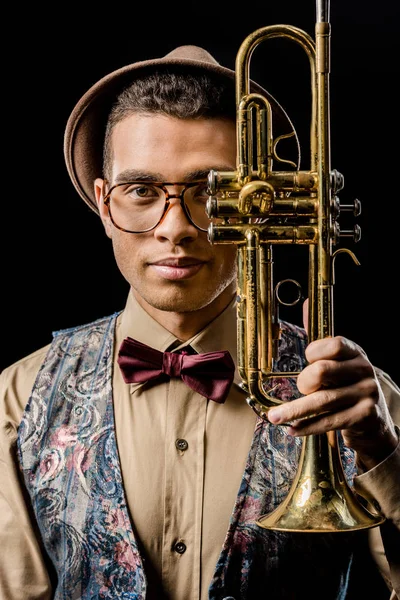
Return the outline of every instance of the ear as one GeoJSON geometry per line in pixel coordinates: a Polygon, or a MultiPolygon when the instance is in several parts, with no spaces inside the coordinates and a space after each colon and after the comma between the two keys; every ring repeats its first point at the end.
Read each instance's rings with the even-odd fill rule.
{"type": "Polygon", "coordinates": [[[112,223],[109,215],[109,211],[107,207],[104,202],[104,180],[100,178],[97,178],[94,183],[94,191],[99,213],[101,219],[107,236],[110,238],[112,237],[112,223]]]}

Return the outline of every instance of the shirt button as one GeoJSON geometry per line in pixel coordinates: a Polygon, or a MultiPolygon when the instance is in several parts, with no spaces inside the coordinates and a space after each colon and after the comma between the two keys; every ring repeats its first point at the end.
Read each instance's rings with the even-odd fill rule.
{"type": "Polygon", "coordinates": [[[181,541],[178,541],[174,546],[174,550],[179,554],[183,554],[186,550],[187,548],[185,543],[181,541]]]}
{"type": "Polygon", "coordinates": [[[188,449],[188,442],[184,439],[177,439],[175,443],[176,448],[181,451],[184,451],[188,449]]]}

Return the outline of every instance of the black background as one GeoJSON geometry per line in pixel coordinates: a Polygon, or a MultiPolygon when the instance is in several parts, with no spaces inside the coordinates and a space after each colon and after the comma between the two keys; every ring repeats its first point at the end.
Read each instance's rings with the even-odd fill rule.
{"type": "MultiPolygon", "coordinates": [[[[111,246],[96,215],[82,202],[67,175],[63,157],[63,133],[68,116],[81,95],[103,75],[128,63],[164,55],[180,44],[201,44],[226,66],[234,68],[236,53],[243,39],[254,30],[267,25],[283,23],[300,27],[314,37],[315,7],[313,0],[249,1],[235,4],[208,1],[141,5],[115,2],[105,5],[63,3],[55,9],[10,7],[10,41],[6,53],[3,86],[3,192],[2,196],[3,338],[0,369],[49,342],[53,330],[78,325],[123,308],[128,288],[114,262],[111,246]]],[[[374,363],[388,372],[398,384],[399,322],[399,164],[398,91],[400,47],[398,25],[400,14],[397,0],[374,2],[339,0],[331,2],[331,165],[345,175],[345,186],[339,197],[344,204],[360,198],[363,212],[357,221],[363,230],[360,244],[348,246],[355,252],[362,266],[356,267],[348,256],[340,256],[336,263],[335,309],[335,331],[360,342],[374,363]]],[[[258,47],[251,62],[251,76],[270,90],[288,112],[300,136],[304,168],[309,168],[308,134],[310,103],[310,81],[307,55],[290,41],[272,40],[258,47]]],[[[294,253],[277,268],[284,276],[296,277],[303,269],[294,253]]]]}

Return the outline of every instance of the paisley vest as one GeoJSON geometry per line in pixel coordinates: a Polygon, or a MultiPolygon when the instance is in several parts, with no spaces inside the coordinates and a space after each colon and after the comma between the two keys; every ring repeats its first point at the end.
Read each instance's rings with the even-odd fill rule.
{"type": "MultiPolygon", "coordinates": [[[[46,551],[58,575],[54,600],[146,600],[146,574],[127,508],[116,442],[113,408],[112,379],[114,332],[117,313],[89,324],[57,332],[39,372],[18,431],[18,458],[46,551]]],[[[296,470],[301,440],[287,435],[284,430],[258,418],[249,455],[223,547],[209,589],[209,600],[290,600],[305,596],[309,599],[341,600],[349,597],[354,533],[321,534],[276,532],[261,528],[255,522],[259,516],[270,512],[285,498],[296,470]]],[[[278,367],[279,371],[297,371],[304,366],[305,333],[297,327],[284,323],[278,367]]],[[[354,476],[354,458],[351,451],[342,447],[342,458],[348,481],[354,476]]],[[[294,384],[284,378],[286,399],[294,396],[294,384]]]]}

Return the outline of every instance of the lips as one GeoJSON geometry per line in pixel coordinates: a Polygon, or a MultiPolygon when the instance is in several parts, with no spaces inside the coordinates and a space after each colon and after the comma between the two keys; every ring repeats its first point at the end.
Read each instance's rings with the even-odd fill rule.
{"type": "Polygon", "coordinates": [[[182,257],[178,258],[166,258],[149,264],[150,268],[159,276],[164,279],[173,280],[182,280],[191,278],[199,272],[205,263],[205,262],[197,258],[191,257],[182,257]]]}
{"type": "Polygon", "coordinates": [[[204,262],[199,259],[192,257],[182,257],[180,258],[168,258],[160,260],[150,264],[157,266],[178,267],[185,267],[200,264],[204,262]]]}

